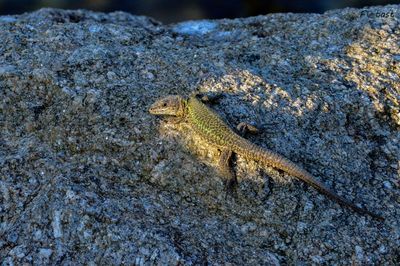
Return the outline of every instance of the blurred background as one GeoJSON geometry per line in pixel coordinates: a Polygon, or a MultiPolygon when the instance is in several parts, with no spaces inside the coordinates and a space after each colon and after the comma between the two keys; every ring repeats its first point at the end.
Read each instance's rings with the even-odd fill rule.
{"type": "Polygon", "coordinates": [[[32,11],[44,7],[51,7],[67,9],[75,9],[82,8],[96,11],[109,12],[119,10],[128,12],[137,15],[143,15],[150,16],[164,23],[168,23],[194,19],[208,19],[231,18],[254,16],[263,14],[281,12],[305,12],[322,13],[328,10],[347,7],[361,7],[375,5],[398,4],[400,1],[388,0],[368,0],[364,1],[358,0],[326,0],[318,1],[296,0],[274,0],[270,1],[244,0],[232,0],[228,1],[216,0],[188,0],[184,1],[174,0],[72,0],[0,0],[0,15],[19,14],[25,12],[32,11]]]}

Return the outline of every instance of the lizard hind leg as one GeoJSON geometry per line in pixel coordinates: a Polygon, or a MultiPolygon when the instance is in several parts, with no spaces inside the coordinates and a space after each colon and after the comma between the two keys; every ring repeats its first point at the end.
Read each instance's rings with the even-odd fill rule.
{"type": "Polygon", "coordinates": [[[219,161],[219,170],[220,174],[226,178],[226,180],[225,187],[227,192],[233,192],[233,191],[236,187],[238,183],[236,175],[233,170],[232,165],[233,152],[229,149],[225,149],[221,151],[221,153],[219,161]]]}
{"type": "Polygon", "coordinates": [[[245,122],[242,122],[238,124],[236,128],[240,135],[244,136],[248,133],[255,134],[259,133],[259,130],[254,126],[250,124],[245,122]]]}

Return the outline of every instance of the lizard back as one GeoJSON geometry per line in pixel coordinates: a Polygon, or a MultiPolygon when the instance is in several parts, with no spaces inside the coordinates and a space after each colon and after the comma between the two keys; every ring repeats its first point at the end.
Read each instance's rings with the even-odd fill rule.
{"type": "Polygon", "coordinates": [[[274,167],[277,167],[290,173],[294,165],[289,163],[289,161],[277,154],[269,150],[260,147],[237,134],[211,109],[196,98],[191,96],[188,100],[188,118],[189,122],[197,133],[209,142],[219,146],[228,148],[235,152],[248,158],[263,162],[274,167]]]}
{"type": "MultiPolygon", "coordinates": [[[[235,132],[210,108],[194,97],[190,97],[188,100],[188,117],[189,123],[193,126],[195,131],[209,142],[222,147],[226,147],[239,154],[251,159],[265,162],[273,166],[281,166],[281,162],[285,159],[283,157],[271,151],[262,148],[242,137],[235,132]]],[[[282,170],[289,170],[285,168],[282,170]]]]}
{"type": "Polygon", "coordinates": [[[232,129],[228,127],[224,121],[211,109],[194,97],[189,97],[187,104],[188,113],[187,117],[189,122],[197,133],[211,143],[219,146],[226,147],[228,146],[231,147],[236,143],[242,139],[239,135],[235,133],[232,129]]]}

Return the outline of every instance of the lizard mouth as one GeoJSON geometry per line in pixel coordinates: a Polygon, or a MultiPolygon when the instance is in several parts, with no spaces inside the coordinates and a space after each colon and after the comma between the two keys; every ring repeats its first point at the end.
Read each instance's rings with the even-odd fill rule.
{"type": "Polygon", "coordinates": [[[156,111],[156,110],[152,108],[150,108],[149,111],[149,113],[155,115],[159,113],[157,112],[156,111]]]}
{"type": "Polygon", "coordinates": [[[149,110],[148,110],[150,114],[156,114],[160,113],[158,112],[156,107],[154,104],[150,106],[149,110]]]}
{"type": "Polygon", "coordinates": [[[167,115],[167,113],[166,113],[162,110],[159,109],[159,108],[152,106],[151,106],[148,111],[149,111],[150,114],[157,115],[167,115]]]}

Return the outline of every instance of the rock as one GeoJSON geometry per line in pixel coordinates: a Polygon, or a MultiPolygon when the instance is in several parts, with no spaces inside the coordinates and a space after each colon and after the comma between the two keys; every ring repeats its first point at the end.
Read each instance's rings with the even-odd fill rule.
{"type": "Polygon", "coordinates": [[[39,251],[39,253],[42,257],[47,258],[49,258],[52,254],[53,253],[52,249],[46,248],[41,248],[39,251]]]}
{"type": "Polygon", "coordinates": [[[0,211],[0,259],[4,265],[56,264],[73,265],[153,264],[168,265],[228,264],[233,265],[281,265],[310,262],[330,265],[360,263],[385,265],[398,262],[400,204],[398,200],[400,147],[399,76],[400,40],[399,5],[336,10],[321,14],[278,14],[230,20],[191,21],[166,26],[150,18],[116,12],[107,14],[80,10],[43,9],[27,14],[0,17],[0,211]],[[224,180],[215,168],[220,152],[203,141],[185,124],[155,118],[148,113],[148,108],[157,98],[170,94],[190,95],[195,92],[223,94],[213,108],[230,124],[235,125],[242,121],[251,122],[261,129],[259,135],[249,136],[251,141],[282,154],[302,166],[341,195],[385,217],[383,224],[339,205],[288,175],[238,156],[235,169],[240,183],[234,195],[225,194],[224,180]]]}

